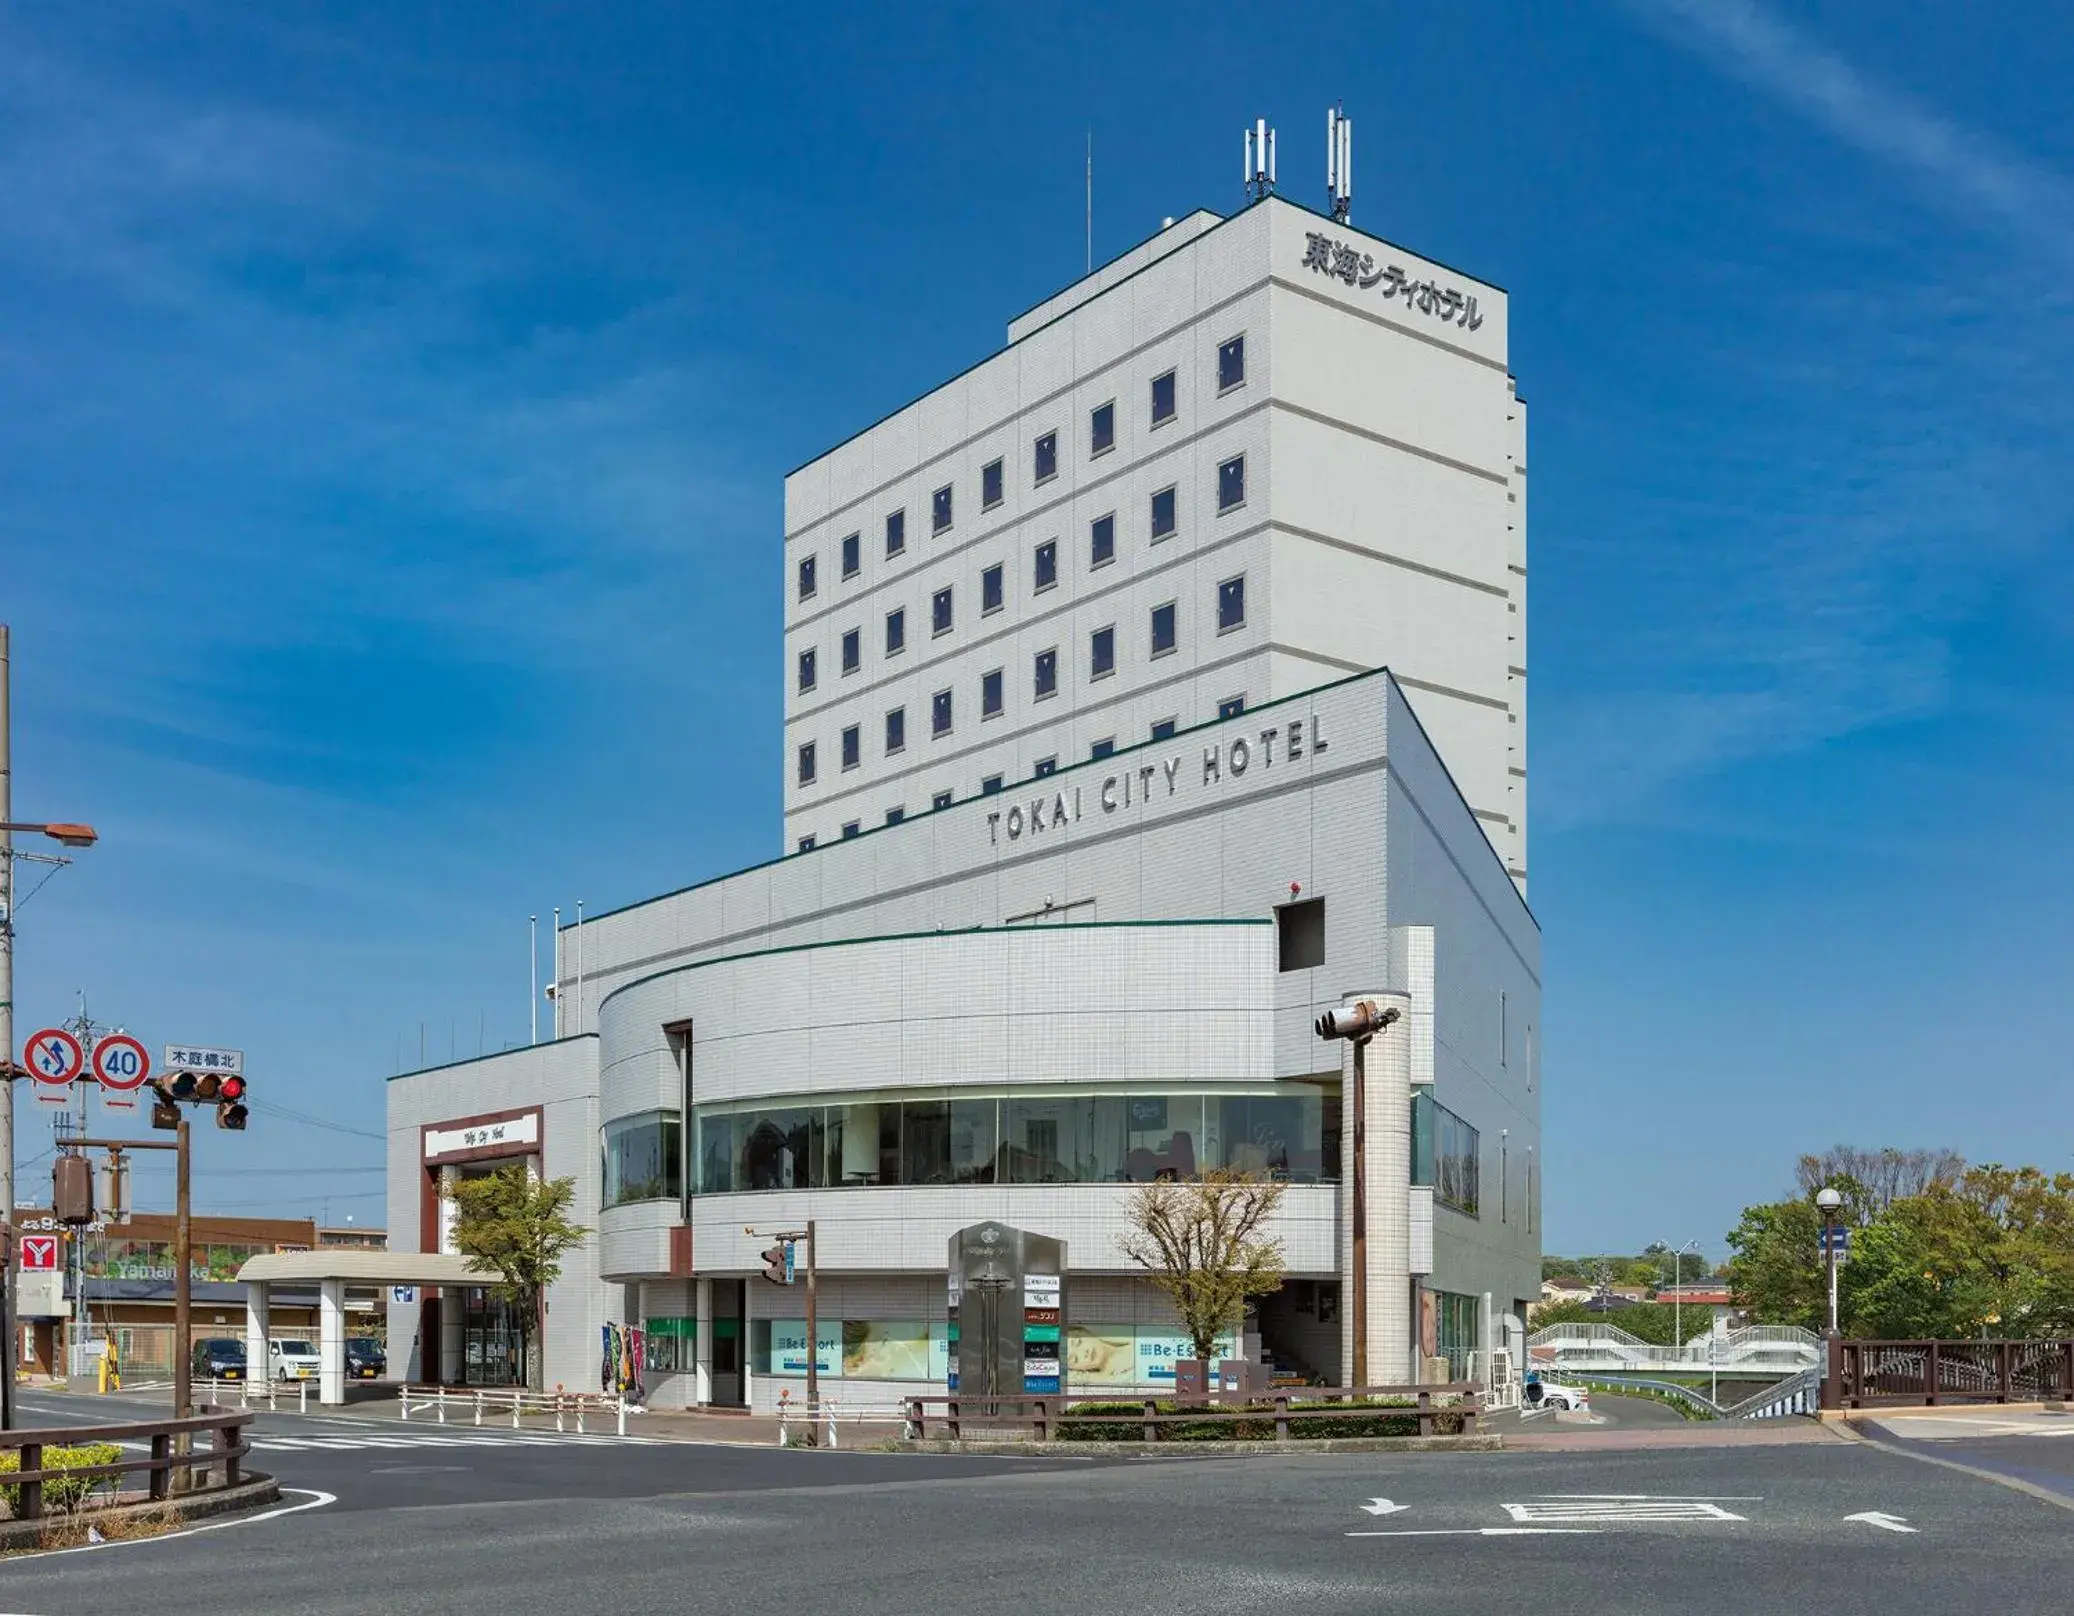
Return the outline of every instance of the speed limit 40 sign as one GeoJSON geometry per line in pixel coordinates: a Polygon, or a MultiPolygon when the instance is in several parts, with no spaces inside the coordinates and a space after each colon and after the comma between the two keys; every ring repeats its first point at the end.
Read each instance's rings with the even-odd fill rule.
{"type": "Polygon", "coordinates": [[[106,1091],[105,1100],[109,1106],[127,1108],[134,1107],[133,1092],[144,1084],[150,1073],[149,1056],[143,1045],[135,1038],[122,1032],[99,1038],[94,1045],[92,1063],[94,1075],[106,1091]]]}

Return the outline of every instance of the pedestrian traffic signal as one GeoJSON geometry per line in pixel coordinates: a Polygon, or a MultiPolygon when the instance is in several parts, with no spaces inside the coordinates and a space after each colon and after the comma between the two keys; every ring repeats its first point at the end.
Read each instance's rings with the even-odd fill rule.
{"type": "Polygon", "coordinates": [[[790,1285],[793,1281],[790,1242],[781,1242],[761,1252],[764,1265],[763,1277],[770,1282],[779,1285],[790,1285]]]}

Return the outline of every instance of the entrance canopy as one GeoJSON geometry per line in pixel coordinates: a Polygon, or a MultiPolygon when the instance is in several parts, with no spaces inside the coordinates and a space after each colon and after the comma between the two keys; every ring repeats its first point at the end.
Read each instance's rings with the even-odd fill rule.
{"type": "Polygon", "coordinates": [[[279,1373],[269,1353],[269,1286],[275,1283],[317,1284],[319,1295],[319,1401],[325,1405],[345,1402],[345,1286],[349,1284],[397,1288],[424,1286],[478,1286],[496,1283],[496,1276],[477,1268],[470,1258],[455,1254],[399,1252],[344,1247],[258,1255],[244,1262],[237,1277],[246,1287],[247,1375],[273,1377],[279,1373]]]}

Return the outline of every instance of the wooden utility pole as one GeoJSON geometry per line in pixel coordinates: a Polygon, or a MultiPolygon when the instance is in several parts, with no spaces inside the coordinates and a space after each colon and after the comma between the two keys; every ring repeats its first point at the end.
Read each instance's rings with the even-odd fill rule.
{"type": "Polygon", "coordinates": [[[175,1141],[101,1139],[76,1136],[68,1142],[79,1149],[107,1149],[115,1156],[130,1150],[168,1150],[176,1152],[176,1222],[174,1242],[175,1302],[173,1369],[174,1417],[182,1419],[191,1416],[191,1217],[189,1123],[183,1116],[177,1124],[175,1141]]]}

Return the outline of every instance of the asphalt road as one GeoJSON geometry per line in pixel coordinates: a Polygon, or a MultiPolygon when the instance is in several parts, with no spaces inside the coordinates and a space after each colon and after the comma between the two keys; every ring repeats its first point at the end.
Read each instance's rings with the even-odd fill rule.
{"type": "Polygon", "coordinates": [[[262,1611],[287,1616],[492,1610],[503,1616],[704,1612],[888,1616],[919,1612],[1248,1612],[1294,1603],[1309,1612],[1483,1612],[1528,1602],[1540,1613],[1824,1611],[1826,1616],[1890,1616],[1896,1611],[2065,1612],[2074,1578],[2074,1517],[2026,1494],[1870,1444],[1575,1454],[1314,1455],[1256,1458],[1014,1460],[594,1441],[520,1444],[484,1434],[449,1447],[346,1447],[360,1436],[400,1441],[395,1422],[261,1416],[254,1437],[284,1487],[336,1494],[336,1503],[184,1537],[0,1564],[0,1610],[51,1613],[262,1611]]]}

